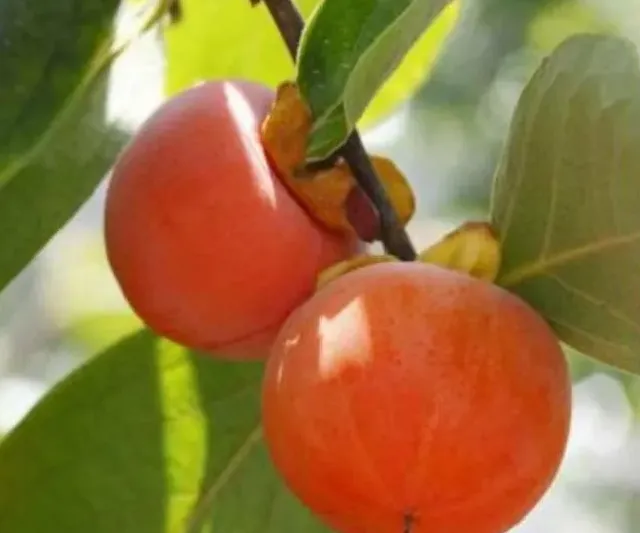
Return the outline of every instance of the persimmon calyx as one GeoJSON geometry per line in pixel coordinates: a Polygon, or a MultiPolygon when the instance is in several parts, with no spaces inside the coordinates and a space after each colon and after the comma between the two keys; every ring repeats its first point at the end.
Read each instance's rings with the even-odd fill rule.
{"type": "Polygon", "coordinates": [[[363,254],[334,264],[324,270],[319,274],[316,285],[316,290],[319,290],[338,278],[350,272],[370,265],[378,263],[400,261],[395,256],[389,255],[373,255],[363,254]]]}
{"type": "MultiPolygon", "coordinates": [[[[357,201],[358,209],[349,209],[355,204],[350,200],[364,195],[357,184],[346,162],[339,157],[327,168],[311,169],[305,165],[306,148],[313,121],[312,113],[300,93],[296,84],[292,82],[285,82],[278,87],[275,100],[270,112],[262,123],[261,136],[263,147],[268,158],[281,181],[315,219],[329,229],[342,233],[355,234],[369,242],[378,238],[380,230],[374,206],[367,201],[357,201]]],[[[401,223],[405,226],[413,216],[415,209],[415,198],[411,187],[403,174],[391,160],[378,156],[371,156],[372,165],[388,195],[401,223]]]]}
{"type": "Polygon", "coordinates": [[[291,177],[301,170],[304,163],[308,137],[311,129],[313,118],[311,112],[294,82],[284,82],[277,88],[275,99],[270,111],[261,125],[261,137],[263,146],[267,155],[276,168],[281,179],[285,180],[288,186],[291,177]]]}
{"type": "Polygon", "coordinates": [[[454,270],[466,273],[476,278],[491,282],[495,281],[500,267],[501,259],[501,251],[500,244],[492,228],[488,223],[480,222],[467,222],[446,235],[433,245],[419,254],[418,260],[427,263],[436,264],[454,270]]]}
{"type": "MultiPolygon", "coordinates": [[[[490,282],[495,281],[498,273],[501,261],[501,251],[499,242],[490,225],[483,222],[466,222],[453,231],[447,234],[436,243],[419,254],[417,260],[422,263],[433,264],[468,274],[475,278],[490,282]]],[[[400,261],[393,255],[376,255],[362,254],[333,264],[322,271],[317,278],[316,290],[319,290],[334,280],[352,271],[378,263],[400,261]]]]}

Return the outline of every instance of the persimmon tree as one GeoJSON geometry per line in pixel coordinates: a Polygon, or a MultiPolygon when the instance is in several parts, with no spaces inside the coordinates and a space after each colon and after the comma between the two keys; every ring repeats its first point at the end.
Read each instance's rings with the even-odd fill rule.
{"type": "Polygon", "coordinates": [[[268,531],[370,533],[499,533],[519,522],[538,502],[561,467],[570,418],[571,392],[563,346],[632,374],[640,374],[640,151],[640,60],[633,44],[610,34],[578,34],[561,43],[537,68],[520,96],[493,183],[491,209],[483,220],[469,220],[425,250],[416,249],[406,228],[420,202],[402,171],[392,160],[367,152],[358,130],[416,89],[401,75],[425,60],[425,49],[440,46],[433,30],[452,20],[449,0],[330,0],[300,3],[304,17],[290,0],[212,2],[201,12],[220,17],[205,30],[214,34],[231,10],[242,15],[235,40],[217,43],[241,54],[252,39],[274,52],[274,63],[231,61],[218,70],[222,58],[179,28],[198,19],[195,1],[151,1],[139,8],[138,26],[123,39],[114,39],[113,24],[120,1],[43,4],[8,0],[2,6],[0,53],[0,226],[6,241],[0,252],[0,290],[13,280],[74,214],[110,170],[105,215],[105,246],[114,277],[145,327],[114,342],[53,388],[0,445],[0,530],[18,533],[63,532],[179,533],[268,531]],[[158,26],[164,34],[168,61],[165,103],[136,131],[124,132],[104,119],[105,89],[111,64],[140,34],[158,26]],[[382,243],[382,255],[367,251],[370,242],[382,243]]]}

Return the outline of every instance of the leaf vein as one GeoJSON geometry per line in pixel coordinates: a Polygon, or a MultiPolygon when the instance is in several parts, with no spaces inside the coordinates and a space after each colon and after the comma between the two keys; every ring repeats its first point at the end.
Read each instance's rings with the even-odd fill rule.
{"type": "Polygon", "coordinates": [[[614,155],[609,160],[611,167],[608,175],[611,178],[606,180],[607,197],[611,211],[611,219],[613,228],[616,233],[622,233],[621,226],[619,222],[617,210],[615,206],[616,188],[616,183],[615,178],[619,175],[622,163],[621,161],[623,152],[622,144],[617,131],[613,137],[614,155]]]}
{"type": "Polygon", "coordinates": [[[630,326],[640,334],[640,325],[622,311],[618,309],[574,286],[556,274],[548,274],[549,278],[554,280],[563,288],[569,292],[606,311],[614,318],[623,322],[630,326]]]}
{"type": "MultiPolygon", "coordinates": [[[[542,243],[541,256],[546,256],[550,248],[552,235],[555,221],[556,208],[558,199],[558,185],[561,156],[565,147],[566,136],[560,134],[552,146],[553,160],[553,167],[550,179],[550,197],[542,243]]],[[[566,118],[566,106],[564,107],[562,121],[566,118]]]]}
{"type": "Polygon", "coordinates": [[[529,264],[525,264],[503,275],[500,280],[500,284],[504,287],[511,287],[519,284],[531,278],[548,273],[552,269],[569,263],[613,248],[626,246],[640,241],[640,230],[626,235],[614,236],[610,236],[579,247],[559,252],[554,255],[546,257],[541,257],[537,260],[529,264]]]}
{"type": "Polygon", "coordinates": [[[565,328],[585,337],[592,342],[596,342],[604,344],[616,349],[631,353],[630,347],[624,344],[609,340],[589,332],[577,326],[568,323],[560,319],[549,316],[545,316],[546,320],[559,326],[565,328]]]}
{"type": "MultiPolygon", "coordinates": [[[[515,153],[524,154],[518,161],[516,171],[516,175],[513,181],[514,186],[507,203],[502,224],[501,237],[503,242],[506,241],[512,225],[526,171],[529,154],[527,147],[530,143],[530,138],[532,133],[534,120],[543,97],[544,91],[538,91],[536,94],[537,98],[532,101],[528,113],[524,116],[519,117],[524,123],[518,140],[518,147],[517,152],[513,146],[508,146],[506,153],[509,154],[503,170],[505,173],[511,170],[511,154],[515,153]]],[[[514,126],[511,133],[518,130],[518,124],[514,121],[514,126]]]]}
{"type": "Polygon", "coordinates": [[[202,496],[187,519],[186,524],[183,530],[186,533],[196,533],[206,518],[208,512],[219,494],[238,471],[243,462],[248,456],[261,439],[262,433],[262,428],[260,425],[253,429],[231,458],[228,464],[202,496]]]}

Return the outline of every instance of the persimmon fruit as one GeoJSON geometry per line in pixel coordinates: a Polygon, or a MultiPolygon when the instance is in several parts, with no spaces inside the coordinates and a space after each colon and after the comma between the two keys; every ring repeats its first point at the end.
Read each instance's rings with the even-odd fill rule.
{"type": "Polygon", "coordinates": [[[254,358],[267,356],[270,343],[287,315],[313,293],[318,272],[362,249],[356,239],[336,235],[317,224],[289,193],[270,167],[260,141],[259,128],[275,97],[273,90],[249,81],[210,81],[189,89],[165,102],[144,124],[118,158],[107,190],[105,214],[105,239],[108,261],[127,301],[144,322],[157,333],[191,348],[214,352],[229,358],[254,358]]]}
{"type": "Polygon", "coordinates": [[[570,418],[571,390],[566,362],[557,339],[545,321],[521,299],[496,285],[431,264],[390,262],[367,266],[336,278],[289,316],[273,345],[264,376],[262,403],[264,438],[272,460],[292,492],[329,526],[342,533],[503,533],[527,515],[552,483],[565,451],[570,418]]]}

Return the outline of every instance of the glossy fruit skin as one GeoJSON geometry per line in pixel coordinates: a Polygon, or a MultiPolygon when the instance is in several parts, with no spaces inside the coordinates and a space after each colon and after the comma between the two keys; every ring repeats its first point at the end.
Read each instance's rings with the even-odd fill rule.
{"type": "Polygon", "coordinates": [[[359,244],[323,229],[309,217],[272,172],[259,139],[259,127],[275,96],[271,89],[248,81],[213,81],[196,86],[167,101],[146,122],[116,162],[107,191],[105,214],[105,240],[108,259],[122,292],[135,312],[156,332],[180,344],[228,358],[265,358],[272,340],[287,315],[313,293],[318,271],[359,251],[359,244]]]}
{"type": "Polygon", "coordinates": [[[288,318],[273,346],[264,377],[262,404],[264,437],[275,466],[293,492],[329,526],[341,533],[401,533],[408,520],[411,533],[503,533],[522,519],[541,497],[554,478],[565,451],[571,410],[571,387],[566,362],[556,337],[544,321],[523,301],[499,287],[450,270],[418,263],[381,263],[353,271],[330,283],[288,318]]]}

